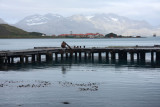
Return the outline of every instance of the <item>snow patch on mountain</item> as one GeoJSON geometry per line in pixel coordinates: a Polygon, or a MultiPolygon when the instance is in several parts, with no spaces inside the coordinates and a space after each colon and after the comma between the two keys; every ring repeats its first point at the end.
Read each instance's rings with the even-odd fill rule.
{"type": "Polygon", "coordinates": [[[47,23],[48,22],[38,22],[40,23],[36,22],[38,23],[27,23],[28,26],[37,25],[39,25],[47,23]]]}
{"type": "Polygon", "coordinates": [[[116,18],[111,18],[111,20],[117,22],[119,20],[116,18]]]}
{"type": "Polygon", "coordinates": [[[32,16],[24,21],[27,23],[25,24],[29,26],[36,25],[44,24],[48,22],[48,18],[40,15],[34,15],[36,16],[32,16]]]}
{"type": "Polygon", "coordinates": [[[86,16],[87,20],[91,20],[91,18],[95,17],[93,16],[86,16]]]}

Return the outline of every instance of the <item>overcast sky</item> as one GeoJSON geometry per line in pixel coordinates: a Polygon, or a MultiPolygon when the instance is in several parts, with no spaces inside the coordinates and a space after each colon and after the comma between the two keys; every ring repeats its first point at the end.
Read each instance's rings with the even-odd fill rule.
{"type": "Polygon", "coordinates": [[[69,16],[75,14],[87,14],[91,15],[97,13],[112,13],[123,16],[126,16],[132,19],[141,20],[145,20],[149,22],[150,24],[155,25],[160,25],[160,0],[0,0],[0,17],[9,23],[14,23],[19,20],[20,20],[26,16],[34,14],[45,14],[50,13],[59,14],[63,16],[69,16]]]}

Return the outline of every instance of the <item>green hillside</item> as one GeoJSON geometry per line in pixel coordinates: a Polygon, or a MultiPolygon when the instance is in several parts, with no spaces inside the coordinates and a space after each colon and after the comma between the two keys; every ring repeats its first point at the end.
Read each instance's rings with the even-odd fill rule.
{"type": "Polygon", "coordinates": [[[11,26],[7,24],[0,24],[0,38],[37,38],[42,37],[42,33],[34,32],[27,32],[23,30],[13,26],[11,26]]]}

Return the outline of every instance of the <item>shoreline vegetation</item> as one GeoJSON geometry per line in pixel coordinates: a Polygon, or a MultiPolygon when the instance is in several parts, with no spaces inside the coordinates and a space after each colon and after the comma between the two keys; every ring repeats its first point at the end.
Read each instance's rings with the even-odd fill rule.
{"type": "Polygon", "coordinates": [[[0,39],[33,39],[37,38],[42,39],[44,38],[48,39],[52,38],[57,39],[58,37],[58,39],[62,38],[62,39],[66,38],[73,39],[71,38],[76,39],[89,39],[100,38],[98,39],[109,38],[107,39],[112,38],[143,38],[145,37],[137,36],[126,36],[118,35],[114,33],[104,34],[106,35],[98,33],[94,33],[78,34],[65,34],[55,35],[49,36],[45,34],[37,32],[28,32],[13,26],[6,24],[0,24],[0,39]]]}

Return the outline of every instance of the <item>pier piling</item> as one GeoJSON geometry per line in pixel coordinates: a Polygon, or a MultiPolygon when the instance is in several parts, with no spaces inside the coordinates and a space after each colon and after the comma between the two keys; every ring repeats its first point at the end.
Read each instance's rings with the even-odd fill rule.
{"type": "Polygon", "coordinates": [[[73,58],[73,52],[70,52],[70,58],[73,58]]]}
{"type": "Polygon", "coordinates": [[[40,62],[41,62],[41,54],[37,54],[36,57],[37,55],[37,61],[40,62]]]}
{"type": "Polygon", "coordinates": [[[131,51],[130,56],[131,61],[134,61],[134,53],[132,52],[131,51]]]}
{"type": "Polygon", "coordinates": [[[137,52],[137,61],[141,60],[140,59],[140,54],[141,53],[137,52]]]}
{"type": "Polygon", "coordinates": [[[68,53],[66,53],[66,60],[68,57],[68,53]]]}
{"type": "Polygon", "coordinates": [[[81,52],[79,52],[79,59],[81,59],[81,52]]]}
{"type": "Polygon", "coordinates": [[[94,53],[93,52],[91,53],[92,59],[93,61],[94,59],[94,53]]]}
{"type": "Polygon", "coordinates": [[[151,55],[151,62],[154,62],[154,52],[152,50],[151,55]]]}
{"type": "Polygon", "coordinates": [[[109,60],[109,52],[106,52],[106,60],[109,60]]]}
{"type": "Polygon", "coordinates": [[[32,54],[32,62],[35,62],[35,54],[32,54]]]}
{"type": "Polygon", "coordinates": [[[84,56],[86,60],[87,58],[87,53],[85,51],[84,56]]]}
{"type": "Polygon", "coordinates": [[[64,57],[64,53],[61,53],[61,59],[62,61],[64,57]]]}
{"type": "Polygon", "coordinates": [[[28,56],[25,56],[25,62],[28,63],[29,59],[28,61],[28,56]]]}
{"type": "Polygon", "coordinates": [[[11,62],[13,65],[14,61],[14,57],[11,57],[11,62]]]}
{"type": "Polygon", "coordinates": [[[77,59],[77,52],[75,52],[75,59],[77,59]]]}
{"type": "Polygon", "coordinates": [[[7,57],[8,62],[10,65],[11,61],[11,58],[9,57],[7,57]]]}
{"type": "Polygon", "coordinates": [[[51,52],[47,52],[46,55],[46,60],[48,61],[52,61],[53,59],[53,53],[51,52]]]}
{"type": "Polygon", "coordinates": [[[24,63],[24,56],[22,54],[20,57],[20,63],[24,63]]]}
{"type": "MultiPolygon", "coordinates": [[[[58,58],[58,53],[55,53],[55,60],[59,59],[58,58]]],[[[49,59],[47,54],[46,57],[47,62],[49,59]]]]}
{"type": "Polygon", "coordinates": [[[140,52],[140,57],[141,61],[145,61],[145,56],[146,58],[145,52],[141,51],[143,52],[140,52]]]}
{"type": "MultiPolygon", "coordinates": [[[[91,59],[92,57],[92,53],[90,52],[88,52],[88,59],[91,59]]],[[[86,58],[87,58],[87,57],[86,56],[86,58]]]]}
{"type": "Polygon", "coordinates": [[[115,60],[115,52],[111,52],[111,59],[114,60],[115,60]]]}
{"type": "Polygon", "coordinates": [[[160,51],[157,51],[156,54],[156,63],[160,63],[160,51]]]}
{"type": "Polygon", "coordinates": [[[1,56],[0,58],[0,64],[3,64],[4,62],[3,58],[1,56]]]}
{"type": "Polygon", "coordinates": [[[99,56],[99,60],[103,59],[102,58],[102,55],[100,51],[98,54],[99,56]]]}

